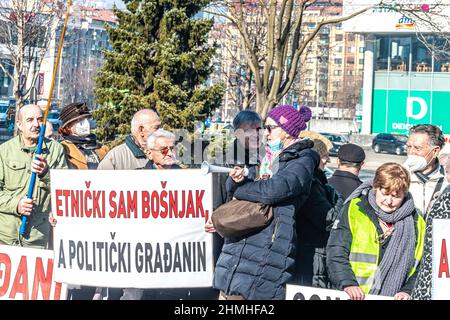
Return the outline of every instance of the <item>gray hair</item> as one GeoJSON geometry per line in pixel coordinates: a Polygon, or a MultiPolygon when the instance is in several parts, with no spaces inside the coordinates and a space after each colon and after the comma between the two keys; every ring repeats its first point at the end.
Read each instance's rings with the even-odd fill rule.
{"type": "Polygon", "coordinates": [[[430,139],[431,145],[440,147],[442,149],[445,143],[445,139],[443,134],[440,128],[437,126],[430,124],[419,124],[410,128],[410,133],[420,133],[427,134],[430,139]]]}
{"type": "Polygon", "coordinates": [[[235,130],[240,128],[242,125],[247,124],[256,124],[261,125],[262,120],[259,114],[254,111],[250,110],[244,110],[242,111],[241,111],[234,117],[233,122],[233,127],[235,130]]]}
{"type": "Polygon", "coordinates": [[[174,134],[166,130],[162,129],[159,129],[157,130],[148,136],[147,141],[147,147],[148,149],[152,149],[155,147],[155,143],[157,138],[165,138],[173,140],[177,139],[176,138],[174,134]]]}

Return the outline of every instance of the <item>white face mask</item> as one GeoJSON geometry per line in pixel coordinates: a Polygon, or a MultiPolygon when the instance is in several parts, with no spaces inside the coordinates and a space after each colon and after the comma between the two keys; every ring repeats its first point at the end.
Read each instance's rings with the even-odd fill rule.
{"type": "MultiPolygon", "coordinates": [[[[404,164],[407,168],[408,167],[411,172],[421,171],[426,168],[429,163],[435,158],[433,157],[428,163],[425,157],[416,155],[408,155],[408,156],[404,164]]],[[[432,149],[427,153],[426,158],[429,154],[433,149],[432,149]]]]}
{"type": "Polygon", "coordinates": [[[86,118],[77,123],[74,128],[74,134],[81,137],[84,137],[90,134],[90,123],[88,119],[86,118]]]}
{"type": "Polygon", "coordinates": [[[415,155],[409,155],[406,160],[404,164],[407,168],[408,167],[411,172],[414,172],[423,170],[427,165],[428,164],[426,159],[424,157],[415,155]]]}

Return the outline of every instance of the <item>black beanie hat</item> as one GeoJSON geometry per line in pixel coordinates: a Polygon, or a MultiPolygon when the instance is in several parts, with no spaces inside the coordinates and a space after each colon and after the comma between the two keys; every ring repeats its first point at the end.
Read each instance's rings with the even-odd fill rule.
{"type": "Polygon", "coordinates": [[[84,118],[89,117],[91,117],[91,114],[88,108],[85,103],[81,102],[77,102],[69,104],[63,107],[60,113],[59,118],[62,122],[61,128],[65,127],[66,126],[71,122],[84,118]]]}

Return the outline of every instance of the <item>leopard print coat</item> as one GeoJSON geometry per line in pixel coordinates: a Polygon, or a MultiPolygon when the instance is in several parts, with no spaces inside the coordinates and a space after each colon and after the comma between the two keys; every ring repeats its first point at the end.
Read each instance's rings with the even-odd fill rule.
{"type": "Polygon", "coordinates": [[[432,300],[432,225],[432,219],[450,219],[450,184],[444,190],[436,202],[434,203],[432,208],[426,218],[426,227],[424,251],[418,275],[412,294],[412,299],[417,300],[432,300]]]}

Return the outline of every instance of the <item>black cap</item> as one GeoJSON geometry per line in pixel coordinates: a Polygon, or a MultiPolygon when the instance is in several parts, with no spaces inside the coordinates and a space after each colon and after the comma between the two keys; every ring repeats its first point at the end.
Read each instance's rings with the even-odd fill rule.
{"type": "Polygon", "coordinates": [[[361,163],[365,158],[365,153],[363,149],[359,146],[354,144],[349,143],[341,146],[338,152],[338,156],[339,160],[349,162],[357,163],[361,163]]]}

